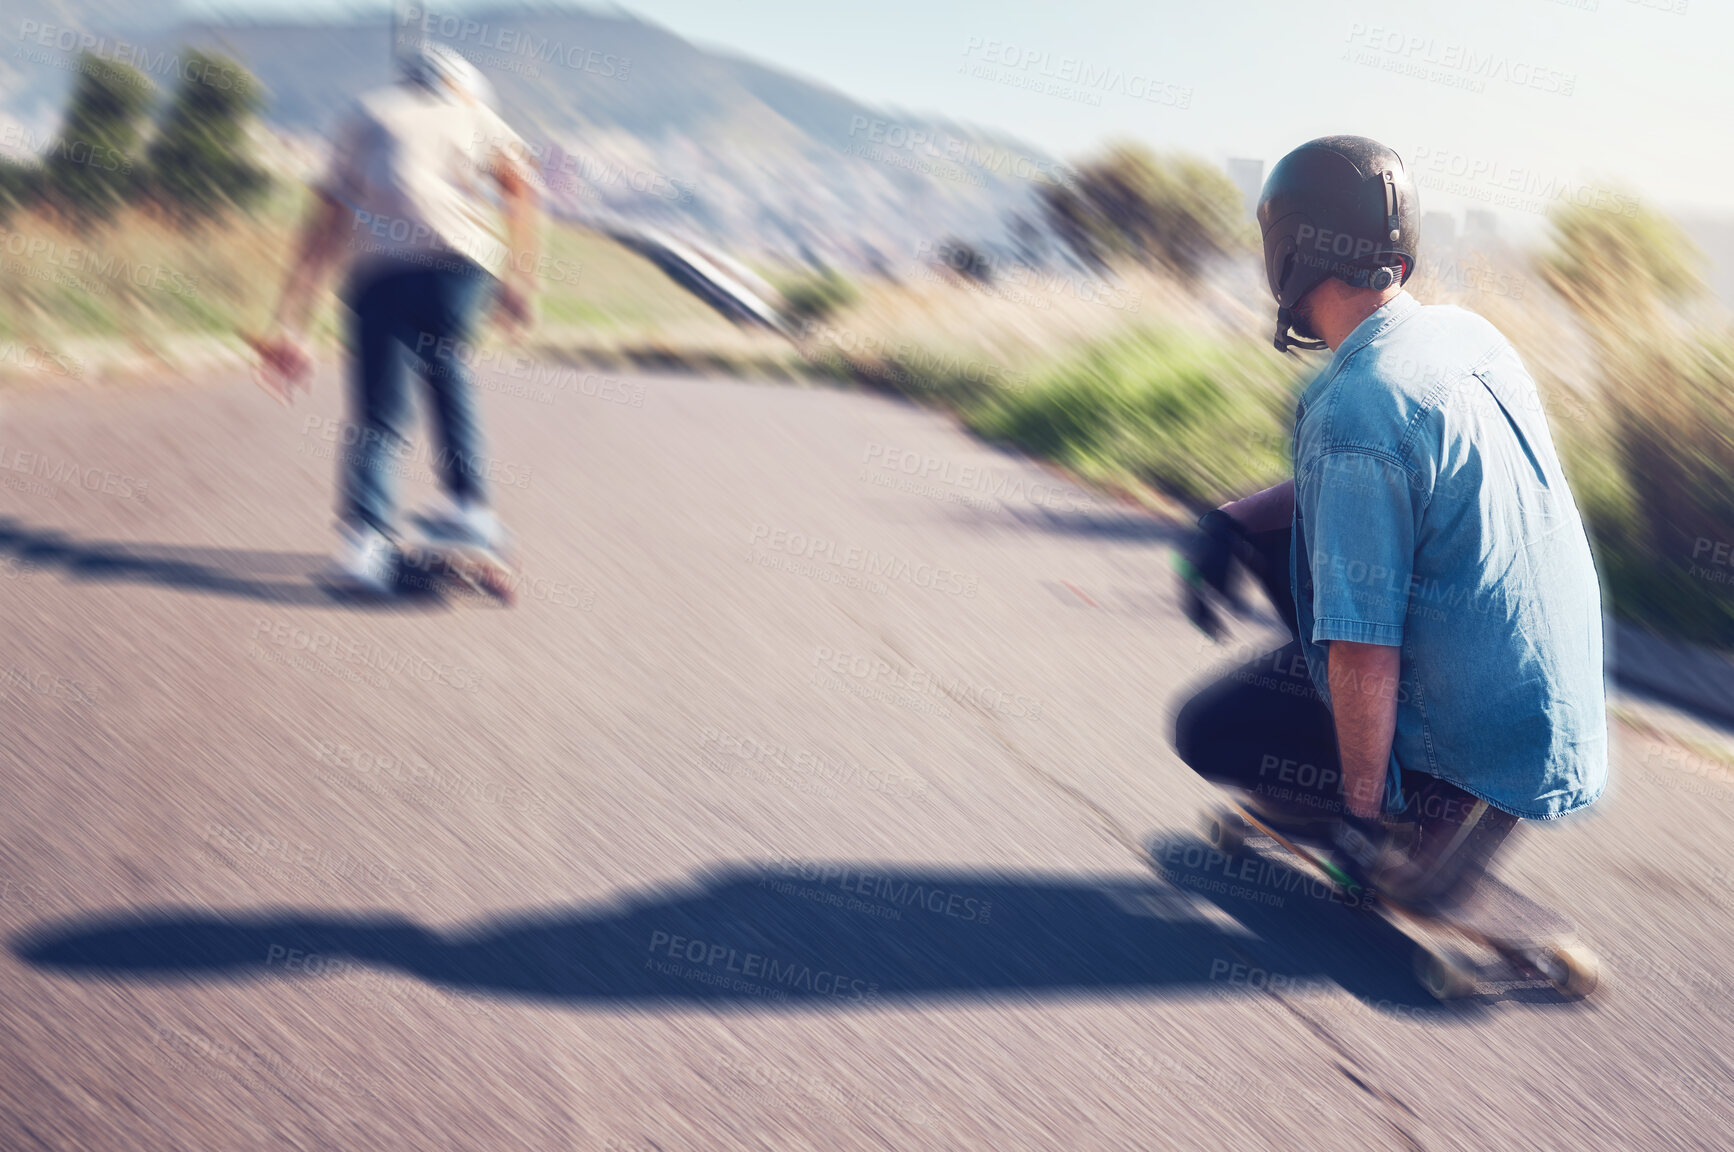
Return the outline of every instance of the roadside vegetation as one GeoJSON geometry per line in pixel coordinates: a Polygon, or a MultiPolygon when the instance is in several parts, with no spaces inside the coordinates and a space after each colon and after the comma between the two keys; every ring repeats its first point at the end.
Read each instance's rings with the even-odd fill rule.
{"type": "MultiPolygon", "coordinates": [[[[233,60],[189,51],[176,91],[164,95],[138,70],[88,55],[83,57],[62,130],[29,162],[0,159],[0,379],[18,383],[57,378],[121,378],[209,360],[238,360],[245,354],[238,333],[259,330],[270,317],[310,195],[301,180],[282,178],[256,159],[254,117],[263,98],[255,80],[233,60]]],[[[598,233],[556,221],[545,229],[539,266],[541,319],[533,351],[621,364],[704,362],[783,365],[799,359],[782,340],[743,332],[676,287],[649,261],[598,233]]],[[[330,350],[341,340],[336,306],[328,296],[311,326],[313,339],[330,350]]],[[[833,276],[822,289],[845,299],[849,284],[833,276]]]]}
{"type": "MultiPolygon", "coordinates": [[[[1238,191],[1208,163],[1119,144],[1077,167],[1074,180],[1044,190],[1020,257],[991,256],[956,238],[935,242],[929,265],[912,277],[853,280],[833,270],[770,271],[798,339],[736,328],[623,245],[574,225],[550,224],[543,239],[541,323],[527,351],[572,362],[713,369],[860,383],[953,411],[978,434],[1015,445],[1111,490],[1161,494],[1156,504],[1197,509],[1272,483],[1286,475],[1294,398],[1319,361],[1280,356],[1269,345],[1270,309],[1238,191]]],[[[1424,262],[1410,289],[1425,303],[1460,303],[1486,315],[1510,336],[1536,376],[1616,612],[1662,633],[1734,648],[1734,328],[1706,288],[1702,258],[1671,220],[1648,209],[1625,215],[1569,206],[1553,216],[1551,242],[1539,253],[1495,251],[1424,262]]],[[[238,332],[256,330],[268,318],[308,192],[253,160],[254,116],[264,95],[235,61],[193,53],[176,90],[163,96],[136,70],[86,57],[60,134],[34,163],[0,162],[0,380],[109,375],[242,356],[238,332]]],[[[313,336],[333,350],[341,336],[334,304],[318,315],[313,336]]]]}

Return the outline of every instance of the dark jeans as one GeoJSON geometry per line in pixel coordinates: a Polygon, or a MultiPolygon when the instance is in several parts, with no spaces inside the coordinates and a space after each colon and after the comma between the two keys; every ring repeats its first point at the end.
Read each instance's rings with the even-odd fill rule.
{"type": "MultiPolygon", "coordinates": [[[[1299,639],[1245,664],[1201,690],[1183,705],[1175,721],[1174,748],[1185,763],[1214,783],[1252,795],[1261,809],[1282,813],[1296,823],[1337,818],[1345,812],[1342,775],[1332,712],[1313,685],[1299,639]]],[[[1383,877],[1379,887],[1398,898],[1443,905],[1465,898],[1516,824],[1516,819],[1437,776],[1405,769],[1401,773],[1402,807],[1386,816],[1395,822],[1406,865],[1383,877]]],[[[1293,637],[1297,631],[1288,575],[1289,530],[1253,535],[1258,557],[1249,565],[1293,637]]]]}
{"type": "MultiPolygon", "coordinates": [[[[1175,747],[1182,760],[1210,781],[1256,794],[1274,803],[1303,806],[1327,817],[1342,813],[1342,783],[1333,718],[1328,706],[1314,688],[1299,639],[1243,665],[1202,690],[1183,706],[1175,722],[1175,747]]],[[[1288,567],[1289,529],[1252,535],[1259,559],[1249,568],[1293,637],[1296,630],[1288,567]]]]}
{"type": "Polygon", "coordinates": [[[354,285],[347,295],[354,315],[351,420],[358,437],[343,459],[340,515],[352,526],[368,525],[389,535],[394,534],[397,474],[408,455],[405,435],[411,408],[408,374],[411,362],[425,383],[440,450],[434,460],[436,474],[452,497],[486,501],[481,432],[476,412],[474,384],[465,363],[475,319],[494,280],[478,264],[456,257],[430,267],[406,263],[389,265],[354,285]]]}

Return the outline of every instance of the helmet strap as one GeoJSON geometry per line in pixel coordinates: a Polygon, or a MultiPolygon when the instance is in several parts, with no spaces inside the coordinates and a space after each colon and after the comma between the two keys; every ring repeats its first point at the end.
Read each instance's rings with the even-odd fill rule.
{"type": "Polygon", "coordinates": [[[1277,350],[1285,353],[1296,348],[1309,351],[1325,350],[1329,346],[1322,340],[1307,340],[1296,337],[1291,332],[1293,320],[1293,308],[1283,305],[1277,311],[1277,324],[1274,345],[1277,350]]]}

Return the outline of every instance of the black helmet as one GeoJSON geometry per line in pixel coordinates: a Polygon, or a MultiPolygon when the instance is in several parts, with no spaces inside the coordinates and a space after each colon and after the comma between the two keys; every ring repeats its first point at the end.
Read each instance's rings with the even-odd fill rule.
{"type": "Polygon", "coordinates": [[[1319,138],[1294,149],[1276,164],[1265,184],[1257,210],[1269,286],[1278,305],[1275,348],[1323,349],[1324,342],[1300,339],[1290,334],[1294,307],[1315,285],[1332,276],[1354,286],[1381,289],[1405,282],[1416,266],[1420,228],[1418,196],[1406,167],[1396,152],[1369,138],[1348,135],[1319,138]]]}

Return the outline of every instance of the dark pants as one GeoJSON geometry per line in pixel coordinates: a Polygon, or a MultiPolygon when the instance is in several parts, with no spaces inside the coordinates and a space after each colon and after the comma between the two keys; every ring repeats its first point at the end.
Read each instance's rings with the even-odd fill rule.
{"type": "MultiPolygon", "coordinates": [[[[1175,747],[1182,760],[1210,781],[1258,795],[1275,806],[1295,805],[1332,818],[1342,812],[1342,783],[1333,718],[1328,706],[1314,688],[1299,639],[1243,665],[1202,690],[1182,707],[1175,723],[1175,747]]],[[[1289,529],[1252,535],[1259,559],[1249,568],[1293,637],[1297,628],[1288,574],[1289,529]]]]}
{"type": "Polygon", "coordinates": [[[432,267],[410,264],[390,265],[353,286],[348,296],[354,315],[351,420],[357,440],[343,456],[341,517],[352,526],[370,526],[387,534],[394,534],[396,481],[408,457],[406,434],[411,408],[408,371],[412,363],[426,384],[439,450],[432,462],[445,488],[453,497],[485,502],[484,460],[472,378],[465,364],[475,319],[493,278],[471,261],[453,256],[432,267]]]}
{"type": "MultiPolygon", "coordinates": [[[[1342,774],[1332,713],[1313,685],[1299,639],[1239,667],[1190,698],[1176,717],[1174,740],[1179,757],[1207,780],[1248,794],[1262,811],[1283,816],[1292,828],[1340,817],[1345,811],[1342,774]]],[[[1386,816],[1395,824],[1394,843],[1406,858],[1404,865],[1379,879],[1386,894],[1420,903],[1448,904],[1465,898],[1516,824],[1516,819],[1437,776],[1404,769],[1401,774],[1402,807],[1386,816]]],[[[1249,567],[1294,637],[1297,628],[1288,575],[1289,530],[1253,535],[1258,557],[1249,567]]]]}

